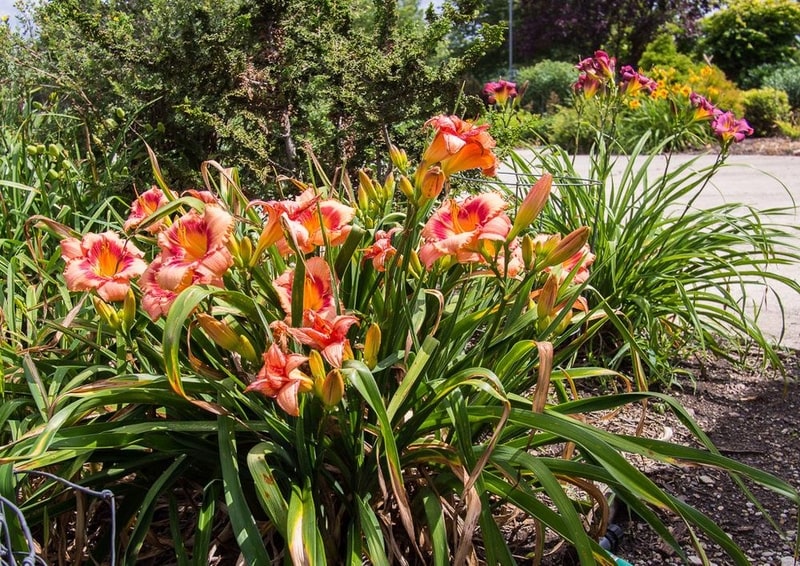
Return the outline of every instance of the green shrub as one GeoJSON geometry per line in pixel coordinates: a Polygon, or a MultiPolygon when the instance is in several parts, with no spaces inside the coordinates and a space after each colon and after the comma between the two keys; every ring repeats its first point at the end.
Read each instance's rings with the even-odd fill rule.
{"type": "Polygon", "coordinates": [[[783,91],[787,93],[789,105],[794,109],[800,109],[800,64],[793,64],[795,65],[783,66],[775,69],[764,78],[761,86],[768,87],[783,91]]]}
{"type": "Polygon", "coordinates": [[[655,67],[670,68],[675,69],[675,80],[684,81],[688,79],[690,73],[697,65],[688,55],[678,52],[675,40],[672,34],[668,33],[663,33],[658,35],[655,39],[648,44],[638,64],[640,68],[648,71],[655,67]]]}
{"type": "Polygon", "coordinates": [[[744,115],[757,136],[767,136],[775,133],[777,129],[777,122],[789,120],[790,114],[790,108],[786,92],[772,88],[751,89],[744,92],[744,115]]]}
{"type": "Polygon", "coordinates": [[[520,83],[528,82],[529,84],[523,104],[531,103],[533,112],[541,113],[550,112],[557,105],[570,105],[573,95],[572,86],[577,76],[574,64],[562,61],[543,60],[530,67],[524,67],[519,70],[517,78],[520,83]]]}
{"type": "Polygon", "coordinates": [[[732,0],[726,7],[711,14],[701,21],[703,35],[699,46],[703,54],[711,56],[715,64],[724,70],[726,74],[738,83],[752,70],[764,65],[776,64],[790,60],[798,52],[798,42],[797,37],[800,32],[800,5],[794,0],[732,0]]]}

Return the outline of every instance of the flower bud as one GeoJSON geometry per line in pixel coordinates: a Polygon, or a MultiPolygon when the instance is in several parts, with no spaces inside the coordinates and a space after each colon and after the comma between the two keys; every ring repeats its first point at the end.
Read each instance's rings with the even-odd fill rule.
{"type": "Polygon", "coordinates": [[[315,350],[311,350],[308,357],[308,362],[311,373],[315,383],[321,383],[325,376],[324,361],[319,351],[315,350]]]}
{"type": "Polygon", "coordinates": [[[363,169],[359,169],[358,173],[359,181],[359,194],[363,188],[370,202],[375,203],[378,198],[376,190],[374,184],[370,178],[367,174],[363,169]]]}
{"type": "Polygon", "coordinates": [[[408,160],[407,155],[405,151],[393,145],[390,145],[389,154],[390,154],[390,158],[395,167],[397,167],[401,172],[405,172],[408,167],[408,160]]]}
{"type": "Polygon", "coordinates": [[[412,250],[411,255],[409,261],[410,268],[413,275],[417,277],[420,277],[424,271],[423,272],[423,267],[418,254],[416,250],[412,250]]]}
{"type": "Polygon", "coordinates": [[[421,167],[417,172],[416,179],[420,192],[422,202],[437,198],[442,191],[447,177],[439,166],[433,166],[424,171],[421,167]]]}
{"type": "Polygon", "coordinates": [[[329,408],[338,404],[342,399],[344,391],[344,381],[341,370],[337,368],[331,370],[323,380],[320,397],[324,405],[329,408]]]}
{"type": "Polygon", "coordinates": [[[526,270],[530,270],[533,269],[534,262],[535,258],[534,245],[533,240],[527,233],[522,239],[521,245],[523,264],[526,270]]]}
{"type": "Polygon", "coordinates": [[[381,344],[381,331],[380,326],[376,323],[372,323],[366,332],[364,348],[364,364],[371,370],[376,366],[378,361],[377,359],[381,344]]]}
{"type": "Polygon", "coordinates": [[[384,201],[388,201],[392,196],[396,187],[396,183],[394,173],[390,171],[385,180],[382,189],[382,193],[381,195],[384,201]]]}
{"type": "Polygon", "coordinates": [[[410,200],[413,200],[414,196],[414,191],[413,186],[408,178],[405,175],[401,175],[399,182],[399,188],[403,195],[410,200]]]}
{"type": "Polygon", "coordinates": [[[212,341],[225,350],[236,351],[239,343],[239,336],[229,325],[221,321],[206,313],[196,313],[196,319],[201,327],[212,341]]]}
{"type": "Polygon", "coordinates": [[[588,227],[584,226],[574,230],[560,241],[552,253],[547,255],[547,265],[557,265],[562,263],[571,257],[582,248],[584,244],[588,241],[590,231],[588,227]]]}
{"type": "Polygon", "coordinates": [[[261,360],[248,338],[243,335],[239,335],[239,342],[236,350],[235,351],[241,355],[245,359],[252,363],[256,364],[261,360]]]}
{"type": "Polygon", "coordinates": [[[136,299],[132,289],[129,288],[124,300],[122,312],[121,327],[126,333],[129,332],[133,325],[136,315],[136,299]]]}
{"type": "Polygon", "coordinates": [[[539,319],[546,319],[552,315],[558,293],[559,287],[557,278],[551,274],[547,279],[543,287],[540,291],[537,304],[537,314],[539,319]]]}
{"type": "Polygon", "coordinates": [[[92,300],[96,310],[103,320],[111,327],[116,330],[121,327],[119,315],[113,307],[100,298],[95,296],[92,300]]]}
{"type": "Polygon", "coordinates": [[[552,175],[546,173],[533,185],[519,208],[511,230],[505,240],[509,242],[515,238],[520,232],[530,226],[543,209],[550,195],[552,184],[552,175]]]}
{"type": "Polygon", "coordinates": [[[252,241],[249,236],[244,236],[239,244],[240,248],[239,252],[242,263],[242,265],[248,265],[253,255],[253,245],[252,241]]]}

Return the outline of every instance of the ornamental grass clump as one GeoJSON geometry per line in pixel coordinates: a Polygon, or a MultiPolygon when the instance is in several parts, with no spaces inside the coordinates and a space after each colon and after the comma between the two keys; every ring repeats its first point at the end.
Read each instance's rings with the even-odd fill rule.
{"type": "MultiPolygon", "coordinates": [[[[392,171],[380,179],[367,170],[333,183],[319,170],[316,183],[291,179],[279,183],[286,196],[270,201],[247,200],[234,171],[209,162],[202,169],[206,189],[179,192],[166,185],[154,159],[155,185],[132,203],[125,230],[82,235],[54,222],[43,223],[43,237],[60,239],[64,251],[64,315],[47,323],[60,333],[10,378],[7,390],[15,400],[2,416],[17,426],[0,452],[3,493],[11,494],[16,470],[45,468],[86,485],[113,489],[121,503],[119,524],[127,526],[121,548],[124,564],[136,563],[158,511],[167,516],[177,562],[207,563],[215,547],[211,542],[229,524],[245,562],[308,564],[507,564],[543,558],[553,537],[573,544],[581,564],[613,563],[597,541],[608,525],[607,489],[651,525],[683,559],[687,556],[658,514],[671,511],[718,543],[740,565],[748,560],[719,526],[683,501],[661,490],[622,455],[629,452],[662,461],[715,465],[800,502],[797,491],[779,479],[721,456],[687,413],[669,397],[644,391],[581,399],[574,382],[599,375],[627,381],[613,370],[570,366],[572,357],[611,317],[589,311],[583,292],[596,262],[588,225],[552,235],[531,230],[552,193],[552,175],[542,175],[516,200],[490,190],[462,196],[451,185],[451,175],[475,169],[493,176],[498,165],[489,130],[454,116],[438,116],[427,123],[432,138],[416,166],[399,148],[391,147],[392,171]],[[591,424],[593,414],[656,397],[677,413],[704,449],[609,433],[591,424]],[[521,543],[505,535],[498,518],[513,511],[531,519],[536,534],[521,543]],[[192,492],[194,515],[179,510],[178,493],[192,492]]],[[[61,495],[21,479],[14,488],[25,495],[24,509],[46,526],[61,495]]]]}
{"type": "MultiPolygon", "coordinates": [[[[587,297],[589,307],[617,311],[623,324],[608,326],[595,337],[587,350],[612,367],[626,367],[631,363],[643,382],[669,382],[675,375],[678,362],[695,350],[706,350],[743,363],[755,348],[771,366],[782,367],[774,345],[760,330],[757,317],[763,297],[780,303],[775,287],[800,292],[797,282],[781,274],[781,267],[800,261],[792,210],[763,209],[732,202],[701,208],[695,204],[703,192],[714,189],[724,194],[725,186],[715,186],[715,175],[725,164],[731,147],[754,132],[746,120],[719,108],[703,95],[690,91],[670,99],[678,125],[674,131],[642,132],[630,152],[613,137],[618,122],[629,120],[624,88],[607,79],[603,94],[584,91],[608,121],[592,133],[594,142],[588,157],[588,184],[581,186],[566,181],[550,200],[541,220],[545,230],[568,231],[587,224],[593,229],[588,243],[598,258],[593,267],[587,297]],[[710,164],[700,155],[676,161],[672,154],[689,131],[717,139],[718,152],[710,164]]],[[[536,165],[515,159],[520,172],[542,168],[567,179],[580,177],[574,166],[574,158],[561,149],[536,151],[536,165]]],[[[577,79],[576,89],[588,79],[577,79]]],[[[598,66],[609,58],[601,56],[598,66]]]]}

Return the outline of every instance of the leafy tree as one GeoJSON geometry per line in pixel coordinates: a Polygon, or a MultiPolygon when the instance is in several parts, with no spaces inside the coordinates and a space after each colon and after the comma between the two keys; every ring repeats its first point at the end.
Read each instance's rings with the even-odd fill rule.
{"type": "Polygon", "coordinates": [[[727,75],[739,83],[748,72],[763,66],[789,61],[800,52],[800,5],[793,0],[731,0],[726,8],[710,15],[702,21],[703,37],[700,46],[727,75]]]}
{"type": "Polygon", "coordinates": [[[601,0],[597,1],[581,0],[520,0],[520,41],[518,46],[520,59],[531,60],[549,57],[570,60],[588,56],[596,49],[605,48],[630,64],[635,64],[644,51],[645,47],[667,23],[676,23],[688,36],[696,33],[695,22],[710,9],[714,0],[601,0]]]}
{"type": "Polygon", "coordinates": [[[29,41],[25,69],[38,69],[40,80],[69,95],[76,112],[92,124],[98,139],[104,138],[99,126],[119,108],[138,117],[137,131],[148,138],[172,177],[194,170],[206,158],[243,167],[246,179],[267,179],[275,172],[294,173],[306,169],[305,148],[311,142],[328,170],[344,163],[354,167],[368,161],[374,141],[389,136],[400,143],[409,123],[417,124],[429,115],[453,109],[463,73],[499,35],[491,26],[479,25],[459,55],[436,59],[451,29],[471,23],[479,12],[467,1],[447,6],[439,13],[420,14],[411,0],[350,0],[338,3],[301,0],[54,0],[37,7],[33,15],[40,33],[29,41]]]}

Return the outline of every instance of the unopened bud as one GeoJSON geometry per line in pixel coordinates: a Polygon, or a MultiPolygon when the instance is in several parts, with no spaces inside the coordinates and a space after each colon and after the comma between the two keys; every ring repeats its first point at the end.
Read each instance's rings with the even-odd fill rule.
{"type": "Polygon", "coordinates": [[[562,263],[571,257],[581,249],[588,240],[590,232],[588,227],[584,226],[574,230],[560,241],[552,253],[547,255],[547,265],[557,265],[562,263]]]}
{"type": "Polygon", "coordinates": [[[371,370],[377,365],[379,352],[381,344],[381,331],[380,326],[376,323],[372,323],[366,332],[364,348],[364,364],[371,370]]]}
{"type": "Polygon", "coordinates": [[[248,265],[253,255],[253,245],[252,241],[249,236],[245,235],[242,239],[239,245],[240,249],[239,251],[241,260],[243,265],[248,265]]]}
{"type": "Polygon", "coordinates": [[[547,279],[539,295],[537,305],[537,314],[539,319],[545,319],[552,315],[558,293],[559,287],[557,278],[551,274],[547,279]]]}
{"type": "Polygon", "coordinates": [[[359,169],[358,173],[359,183],[359,194],[363,188],[370,202],[375,202],[377,199],[377,193],[373,182],[367,174],[363,169],[359,169]]]}
{"type": "Polygon", "coordinates": [[[506,241],[511,241],[523,230],[530,226],[543,209],[550,195],[552,184],[552,175],[546,173],[533,185],[525,198],[519,208],[511,230],[507,236],[506,241]]]}
{"type": "Polygon", "coordinates": [[[132,289],[129,288],[124,300],[122,312],[121,328],[127,333],[132,328],[136,315],[136,299],[132,289]]]}
{"type": "Polygon", "coordinates": [[[407,155],[405,151],[393,145],[390,145],[389,154],[392,162],[401,172],[405,172],[408,167],[408,160],[407,155]]]}
{"type": "Polygon", "coordinates": [[[414,189],[412,184],[406,175],[400,176],[399,184],[399,188],[401,192],[404,196],[410,200],[413,200],[414,196],[414,189]]]}
{"type": "Polygon", "coordinates": [[[384,201],[389,200],[392,196],[394,192],[396,185],[394,173],[390,171],[385,180],[382,189],[382,196],[384,201]]]}
{"type": "Polygon", "coordinates": [[[335,368],[329,372],[323,381],[321,393],[320,397],[323,403],[327,407],[332,407],[338,404],[342,399],[344,391],[344,381],[341,370],[335,368]]]}
{"type": "Polygon", "coordinates": [[[438,197],[442,191],[447,177],[439,166],[432,166],[426,169],[420,168],[417,173],[416,178],[418,188],[419,187],[421,198],[424,201],[432,200],[438,197]]]}
{"type": "Polygon", "coordinates": [[[534,262],[535,256],[533,239],[527,233],[522,239],[521,247],[523,263],[527,271],[533,269],[534,262]]]}
{"type": "Polygon", "coordinates": [[[197,313],[196,317],[199,324],[211,340],[224,349],[232,351],[236,351],[239,344],[239,336],[229,325],[221,321],[206,313],[197,313]]]}
{"type": "Polygon", "coordinates": [[[96,310],[101,317],[108,325],[116,330],[120,328],[120,320],[117,311],[110,305],[100,298],[95,296],[92,299],[96,310]]]}
{"type": "Polygon", "coordinates": [[[312,377],[315,383],[321,384],[325,377],[324,361],[319,351],[312,349],[308,357],[308,362],[312,377]]]}

